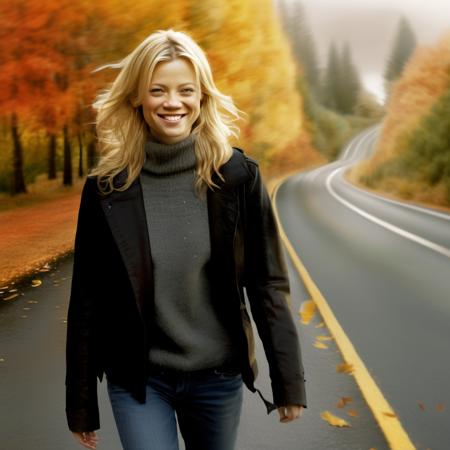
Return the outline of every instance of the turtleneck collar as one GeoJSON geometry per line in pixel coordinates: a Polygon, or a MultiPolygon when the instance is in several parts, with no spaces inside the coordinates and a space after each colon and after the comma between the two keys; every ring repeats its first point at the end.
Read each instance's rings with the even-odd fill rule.
{"type": "Polygon", "coordinates": [[[196,158],[194,148],[195,138],[195,134],[191,134],[181,141],[173,144],[166,144],[159,142],[158,143],[152,135],[145,143],[145,148],[146,158],[142,170],[154,175],[171,175],[195,168],[196,164],[196,158]]]}

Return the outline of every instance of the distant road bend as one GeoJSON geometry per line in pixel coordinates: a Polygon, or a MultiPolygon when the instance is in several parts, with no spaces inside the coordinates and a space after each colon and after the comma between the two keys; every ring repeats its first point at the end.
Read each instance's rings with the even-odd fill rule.
{"type": "Polygon", "coordinates": [[[278,189],[277,204],[281,222],[290,242],[389,403],[417,448],[450,449],[450,390],[447,383],[450,378],[450,359],[447,354],[450,346],[450,215],[433,209],[389,199],[356,187],[345,180],[343,176],[346,170],[357,162],[367,158],[373,150],[379,131],[379,126],[375,126],[358,135],[343,150],[337,161],[317,169],[295,175],[286,180],[278,189]]]}

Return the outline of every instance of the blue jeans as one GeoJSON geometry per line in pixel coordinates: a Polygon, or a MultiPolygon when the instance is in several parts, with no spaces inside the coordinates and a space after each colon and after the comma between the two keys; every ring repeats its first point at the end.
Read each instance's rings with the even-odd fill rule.
{"type": "Polygon", "coordinates": [[[234,450],[242,405],[243,383],[241,374],[236,372],[226,372],[218,368],[197,372],[179,373],[160,370],[150,375],[147,382],[147,399],[145,405],[136,401],[126,389],[107,381],[107,389],[121,442],[124,450],[178,450],[177,421],[187,450],[234,450]]]}

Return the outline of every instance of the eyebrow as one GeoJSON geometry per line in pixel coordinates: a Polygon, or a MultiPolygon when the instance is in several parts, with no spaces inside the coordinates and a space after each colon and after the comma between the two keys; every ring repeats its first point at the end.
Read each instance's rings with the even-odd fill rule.
{"type": "MultiPolygon", "coordinates": [[[[180,83],[179,86],[183,86],[188,85],[196,86],[196,84],[192,82],[187,82],[183,83],[180,83]]],[[[162,83],[151,83],[151,86],[159,86],[166,87],[166,85],[162,83]]]]}

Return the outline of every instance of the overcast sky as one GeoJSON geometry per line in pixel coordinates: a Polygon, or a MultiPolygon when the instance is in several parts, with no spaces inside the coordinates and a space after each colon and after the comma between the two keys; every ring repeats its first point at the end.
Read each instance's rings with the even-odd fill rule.
{"type": "MultiPolygon", "coordinates": [[[[403,15],[410,21],[419,43],[425,45],[434,43],[446,31],[450,31],[450,0],[299,0],[304,7],[319,55],[321,66],[326,63],[327,52],[331,42],[339,44],[345,41],[349,42],[352,50],[353,59],[359,70],[363,82],[367,88],[379,98],[383,98],[383,74],[386,60],[390,53],[400,17],[403,15]]],[[[289,0],[293,2],[298,0],[289,0]]]]}

